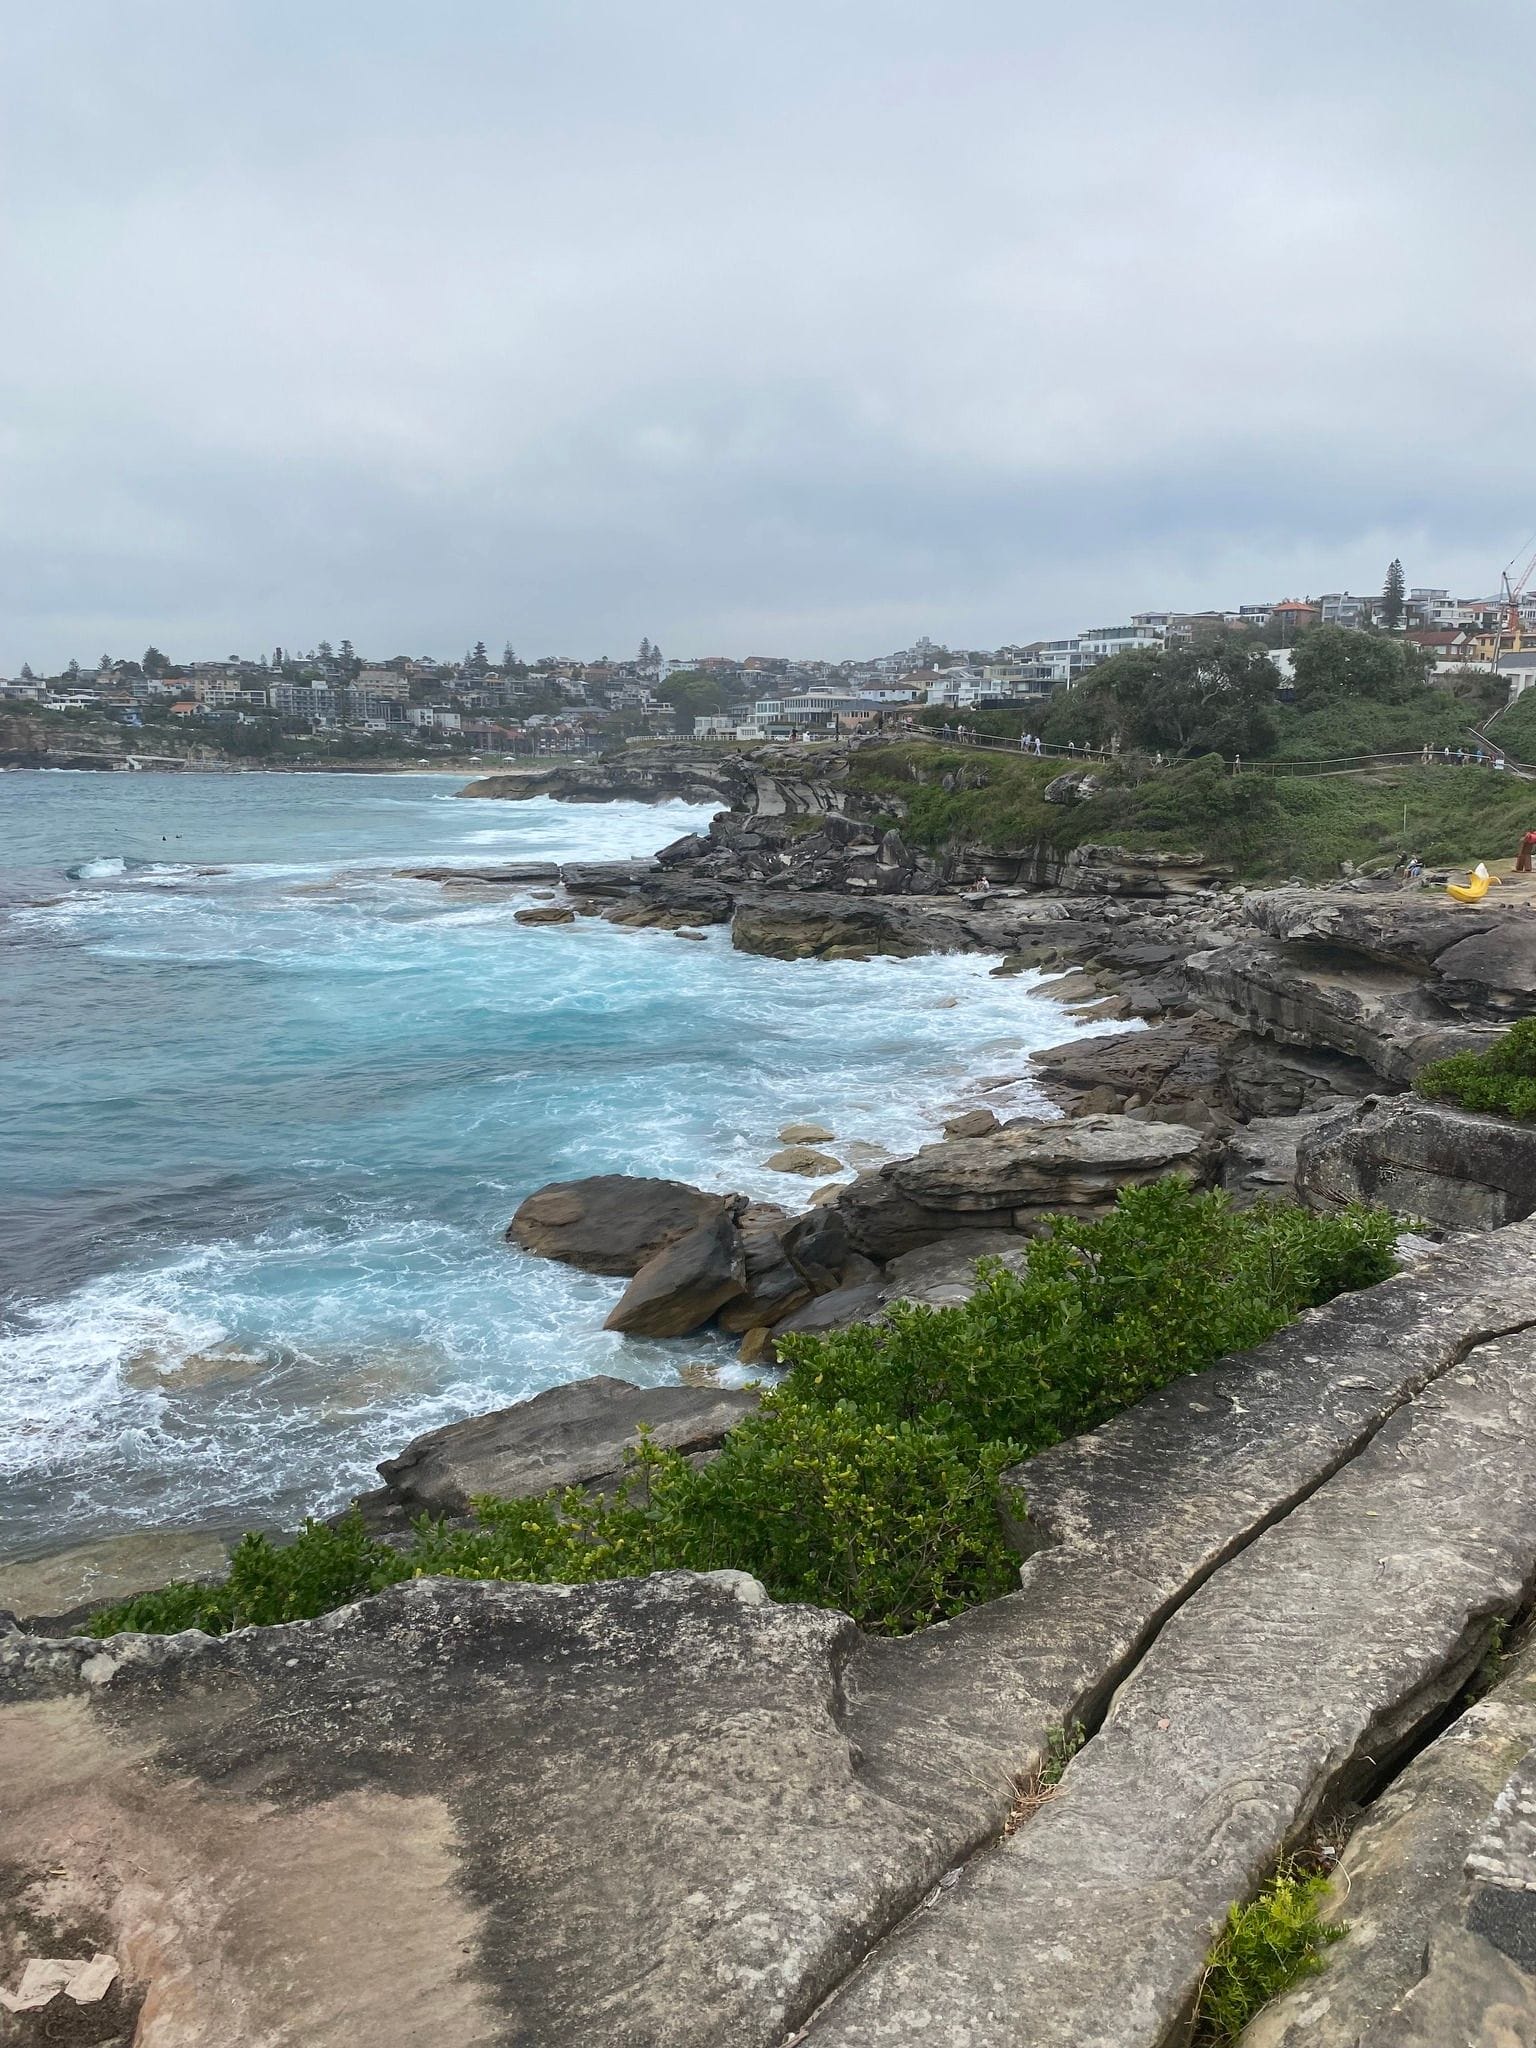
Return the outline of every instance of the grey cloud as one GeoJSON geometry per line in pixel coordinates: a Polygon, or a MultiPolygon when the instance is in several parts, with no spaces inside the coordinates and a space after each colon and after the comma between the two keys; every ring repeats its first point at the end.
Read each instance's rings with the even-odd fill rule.
{"type": "Polygon", "coordinates": [[[1414,575],[1483,589],[1529,527],[1535,293],[1504,223],[1536,160],[1517,72],[1489,54],[1518,44],[1517,5],[1290,7],[1110,0],[1072,10],[998,0],[781,0],[781,5],[455,5],[77,0],[46,15],[7,0],[0,385],[0,672],[155,640],[189,654],[345,635],[376,651],[512,637],[521,647],[619,651],[649,631],[672,651],[873,652],[925,630],[973,646],[1066,629],[1159,602],[1201,603],[1377,579],[1398,552],[1414,575]]]}

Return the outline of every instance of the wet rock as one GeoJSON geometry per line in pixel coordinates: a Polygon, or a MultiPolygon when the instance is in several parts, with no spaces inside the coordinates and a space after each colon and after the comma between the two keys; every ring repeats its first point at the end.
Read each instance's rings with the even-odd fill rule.
{"type": "Polygon", "coordinates": [[[1362,1201],[1380,1204],[1405,1217],[1422,1219],[1440,1230],[1496,1229],[1536,1210],[1536,1126],[1405,1095],[1388,1099],[1367,1096],[1356,1108],[1329,1118],[1308,1132],[1298,1148],[1297,1184],[1306,1199],[1319,1207],[1362,1201]]]}
{"type": "Polygon", "coordinates": [[[66,1618],[87,1613],[94,1606],[123,1601],[176,1580],[218,1576],[226,1566],[231,1536],[216,1531],[192,1529],[146,1529],[75,1545],[44,1556],[0,1562],[0,1610],[24,1618],[66,1618]]]}
{"type": "Polygon", "coordinates": [[[507,1230],[508,1239],[526,1250],[596,1273],[634,1275],[658,1251],[721,1212],[728,1199],[673,1181],[621,1175],[603,1175],[565,1183],[550,1184],[524,1199],[507,1230]]]}
{"type": "Polygon", "coordinates": [[[475,1497],[523,1498],[573,1486],[608,1488],[620,1477],[644,1427],[657,1445],[692,1455],[717,1449],[727,1432],[758,1404],[751,1392],[675,1385],[644,1388],[616,1378],[599,1376],[549,1389],[528,1400],[426,1433],[378,1468],[385,1485],[360,1503],[371,1527],[394,1527],[422,1513],[441,1518],[463,1516],[475,1497]]]}
{"type": "Polygon", "coordinates": [[[723,1306],[743,1293],[747,1282],[744,1250],[731,1208],[722,1206],[715,1214],[653,1255],[638,1271],[605,1322],[603,1328],[627,1334],[663,1338],[684,1336],[706,1325],[723,1306]]]}
{"type": "Polygon", "coordinates": [[[745,1266],[744,1290],[719,1312],[720,1328],[737,1334],[758,1326],[775,1324],[813,1298],[814,1286],[790,1258],[783,1243],[792,1221],[784,1210],[765,1204],[749,1207],[741,1216],[739,1228],[745,1266]]]}
{"type": "Polygon", "coordinates": [[[798,899],[776,899],[738,905],[732,920],[732,942],[739,950],[786,960],[819,959],[826,960],[909,957],[935,952],[965,949],[969,942],[966,932],[943,911],[913,909],[903,904],[852,901],[819,895],[798,899]]]}
{"type": "Polygon", "coordinates": [[[473,867],[439,866],[408,868],[394,871],[397,878],[419,879],[448,884],[474,883],[516,885],[559,882],[560,867],[552,862],[523,861],[473,867]]]}
{"type": "Polygon", "coordinates": [[[814,1178],[822,1178],[842,1171],[842,1163],[833,1156],[805,1145],[794,1145],[783,1148],[769,1157],[763,1164],[770,1170],[814,1178]]]}
{"type": "Polygon", "coordinates": [[[836,1134],[824,1125],[812,1122],[789,1123],[778,1131],[780,1143],[795,1145],[817,1145],[832,1142],[836,1134]]]}
{"type": "Polygon", "coordinates": [[[520,909],[514,913],[514,920],[520,924],[533,926],[575,923],[576,911],[566,905],[550,904],[520,909]]]}
{"type": "Polygon", "coordinates": [[[946,1121],[942,1127],[947,1138],[968,1138],[988,1135],[1000,1127],[999,1120],[992,1110],[984,1108],[977,1108],[962,1113],[946,1121]]]}

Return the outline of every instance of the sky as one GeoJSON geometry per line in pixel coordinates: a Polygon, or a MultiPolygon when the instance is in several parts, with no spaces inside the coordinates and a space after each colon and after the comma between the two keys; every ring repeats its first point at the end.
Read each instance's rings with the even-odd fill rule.
{"type": "Polygon", "coordinates": [[[350,639],[371,656],[513,644],[520,654],[629,655],[646,634],[672,655],[862,656],[916,640],[985,648],[1122,620],[1138,609],[1219,606],[1379,584],[1393,555],[1414,582],[1485,594],[1536,523],[1536,271],[1524,254],[1536,167],[1524,0],[1162,0],[429,0],[0,0],[0,675],[160,646],[178,660],[350,639]]]}

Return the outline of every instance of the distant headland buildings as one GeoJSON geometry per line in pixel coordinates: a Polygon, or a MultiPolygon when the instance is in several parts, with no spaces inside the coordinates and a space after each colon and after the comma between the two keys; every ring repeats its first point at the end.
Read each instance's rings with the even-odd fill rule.
{"type": "Polygon", "coordinates": [[[418,655],[365,659],[345,640],[300,653],[278,647],[269,655],[177,663],[152,646],[137,660],[104,655],[92,671],[73,661],[57,676],[0,679],[0,708],[89,714],[131,726],[175,720],[216,728],[258,725],[291,737],[366,734],[429,751],[518,752],[599,743],[606,737],[692,730],[696,736],[762,741],[826,729],[850,732],[896,722],[927,706],[951,710],[1038,703],[1117,655],[1240,635],[1268,648],[1283,689],[1296,641],[1316,627],[1388,632],[1418,646],[1439,673],[1474,669],[1508,676],[1512,697],[1536,681],[1536,591],[1510,590],[1495,598],[1457,598],[1444,588],[1403,588],[1396,563],[1381,596],[1359,597],[1345,591],[1202,612],[1150,611],[1075,635],[983,650],[946,648],[927,640],[873,659],[836,662],[751,655],[668,658],[647,638],[630,659],[547,657],[525,663],[508,644],[498,661],[481,642],[457,661],[418,655]]]}

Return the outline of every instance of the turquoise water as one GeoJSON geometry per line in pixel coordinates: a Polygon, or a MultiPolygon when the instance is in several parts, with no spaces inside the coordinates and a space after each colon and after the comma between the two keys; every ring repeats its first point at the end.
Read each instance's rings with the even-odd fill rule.
{"type": "MultiPolygon", "coordinates": [[[[460,802],[461,776],[0,774],[0,1199],[5,1306],[0,1324],[0,1554],[22,1554],[146,1524],[278,1524],[372,1484],[374,1463],[420,1431],[594,1370],[652,1381],[731,1354],[712,1337],[661,1345],[604,1335],[599,1325],[622,1286],[511,1251],[501,1237],[516,1202],[543,1181],[601,1171],[655,1172],[801,1204],[809,1188],[763,1167],[786,1120],[824,1120],[848,1144],[911,1151],[990,1077],[1022,1075],[1025,1053],[1072,1028],[1023,978],[988,980],[989,958],[789,965],[738,954],[718,928],[701,944],[599,923],[532,929],[512,920],[532,891],[449,891],[392,874],[403,863],[618,857],[648,852],[709,815],[683,806],[460,802]]],[[[997,1100],[1027,1107],[1032,1084],[1019,1080],[997,1100]]]]}

